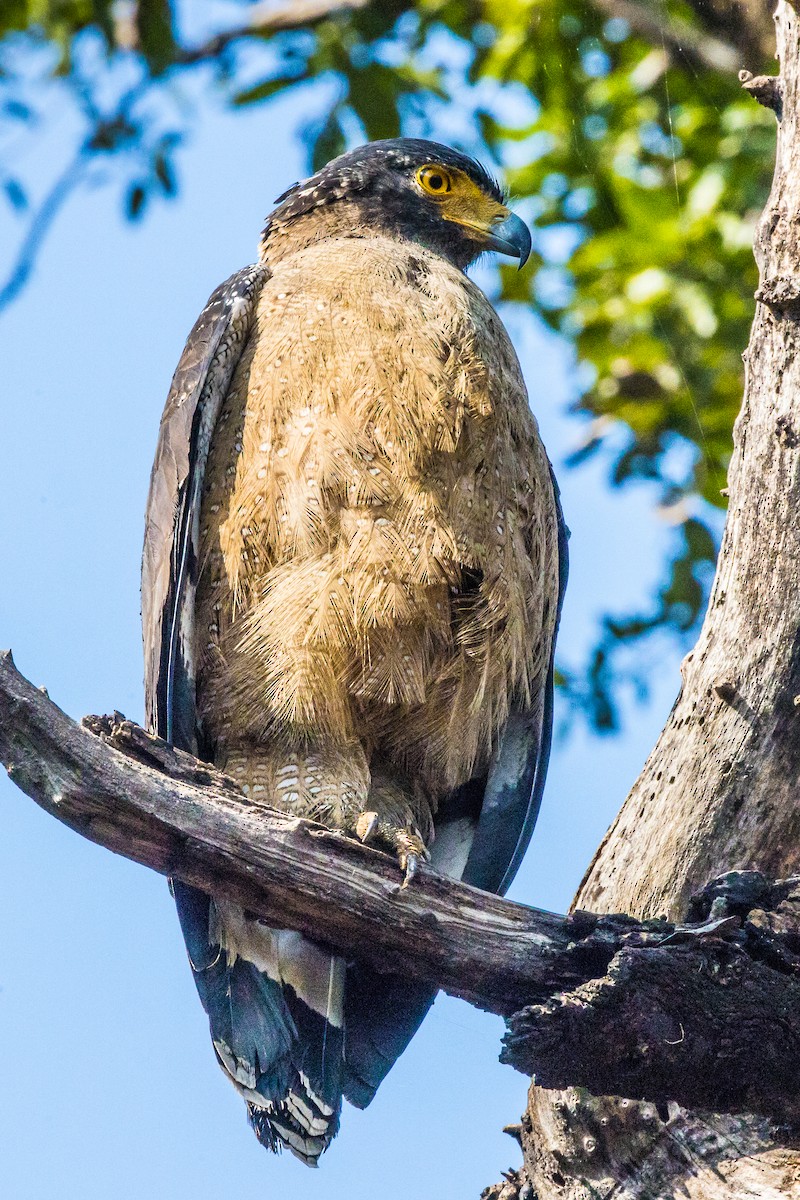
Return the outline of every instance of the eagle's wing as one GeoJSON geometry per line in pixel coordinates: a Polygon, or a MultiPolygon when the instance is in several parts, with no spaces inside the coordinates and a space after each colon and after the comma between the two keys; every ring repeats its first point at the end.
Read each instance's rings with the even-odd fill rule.
{"type": "Polygon", "coordinates": [[[568,574],[568,534],[561,508],[559,490],[551,467],[550,474],[556,511],[558,579],[557,606],[547,673],[543,688],[530,707],[512,709],[497,749],[491,760],[478,819],[462,878],[465,882],[488,891],[505,894],[519,867],[532,835],[540,807],[549,760],[552,737],[555,644],[568,574]]]}
{"type": "MultiPolygon", "coordinates": [[[[550,469],[557,524],[558,577],[557,606],[547,673],[541,690],[528,709],[513,708],[485,778],[470,780],[447,799],[436,820],[436,837],[431,850],[431,864],[436,870],[488,891],[504,894],[514,877],[531,838],[541,802],[548,765],[552,734],[555,642],[568,575],[568,531],[563,521],[558,486],[550,469]]],[[[377,973],[357,961],[348,967],[345,997],[345,1021],[347,1030],[345,1094],[352,1104],[365,1108],[383,1079],[413,1037],[437,995],[436,989],[411,979],[377,973]]]]}
{"type": "Polygon", "coordinates": [[[269,274],[263,265],[255,265],[240,270],[214,291],[189,335],[173,379],[162,418],[147,504],[142,572],[142,614],[145,660],[145,701],[148,728],[180,747],[197,752],[192,624],[199,530],[199,504],[212,433],[220,408],[249,331],[260,291],[269,274]]]}
{"type": "MultiPolygon", "coordinates": [[[[235,273],[213,293],[189,336],[173,380],[162,419],[147,507],[142,582],[146,709],[149,728],[176,745],[193,753],[209,753],[197,720],[195,697],[194,614],[197,582],[200,508],[210,445],[218,415],[251,330],[261,289],[269,277],[269,269],[257,264],[235,273]]],[[[258,1139],[275,1150],[281,1141],[313,1165],[336,1132],[341,1094],[335,1079],[326,1081],[326,1052],[332,1061],[342,1057],[342,1027],[331,1026],[307,1001],[302,985],[304,973],[313,989],[322,968],[331,991],[336,961],[297,935],[263,928],[253,961],[242,953],[232,959],[222,948],[223,914],[213,899],[201,890],[174,879],[172,889],[198,992],[207,1014],[218,1060],[246,1098],[258,1139]],[[296,994],[289,998],[277,976],[283,957],[290,962],[296,994]],[[306,1090],[299,1098],[288,1093],[297,1085],[297,1056],[301,1054],[306,1090]],[[280,1110],[274,1124],[264,1116],[273,1100],[280,1110]],[[300,1119],[290,1112],[291,1103],[299,1107],[300,1119]]],[[[245,916],[230,906],[234,921],[245,916]]]]}

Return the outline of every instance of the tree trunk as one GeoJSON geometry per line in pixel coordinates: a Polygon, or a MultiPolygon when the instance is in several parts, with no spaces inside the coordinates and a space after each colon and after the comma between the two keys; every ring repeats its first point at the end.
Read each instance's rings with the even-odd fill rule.
{"type": "MultiPolygon", "coordinates": [[[[755,251],[761,274],[756,315],[747,354],[744,401],[734,432],[734,451],[729,474],[730,507],[711,600],[698,644],[682,665],[682,691],[662,735],[582,882],[573,907],[680,919],[691,893],[710,877],[732,868],[754,868],[775,876],[796,873],[800,862],[800,423],[800,15],[789,0],[780,0],[776,15],[783,101],[773,190],[757,233],[755,251]]],[[[583,1090],[545,1091],[533,1085],[521,1132],[527,1175],[520,1191],[541,1200],[582,1200],[613,1195],[614,1200],[689,1197],[693,1200],[800,1197],[800,1136],[754,1116],[728,1116],[669,1107],[669,1111],[628,1099],[593,1097],[583,1090]]]]}

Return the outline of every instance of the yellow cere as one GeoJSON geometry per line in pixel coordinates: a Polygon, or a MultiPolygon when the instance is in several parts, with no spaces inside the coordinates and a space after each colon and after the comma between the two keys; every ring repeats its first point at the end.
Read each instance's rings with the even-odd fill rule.
{"type": "Polygon", "coordinates": [[[418,187],[425,195],[434,199],[440,204],[442,217],[488,237],[492,234],[494,227],[509,216],[509,210],[502,204],[490,196],[466,174],[456,169],[443,167],[438,164],[426,164],[418,169],[415,176],[418,187]]]}

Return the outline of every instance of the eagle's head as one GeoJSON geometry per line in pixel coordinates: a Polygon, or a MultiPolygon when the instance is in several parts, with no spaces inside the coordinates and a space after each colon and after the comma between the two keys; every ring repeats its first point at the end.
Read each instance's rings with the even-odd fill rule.
{"type": "Polygon", "coordinates": [[[441,144],[420,139],[400,138],[369,143],[334,159],[313,176],[287,190],[278,200],[264,231],[262,252],[269,257],[270,249],[288,241],[306,245],[323,237],[385,233],[423,245],[463,268],[484,251],[491,250],[517,258],[521,267],[530,255],[531,239],[527,225],[506,207],[500,186],[476,160],[441,144]]]}

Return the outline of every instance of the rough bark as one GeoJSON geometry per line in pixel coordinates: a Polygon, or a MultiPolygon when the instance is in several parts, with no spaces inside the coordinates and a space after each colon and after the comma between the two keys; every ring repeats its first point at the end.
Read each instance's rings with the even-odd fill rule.
{"type": "MultiPolygon", "coordinates": [[[[659,944],[624,945],[608,963],[604,976],[511,1016],[501,1059],[537,1079],[534,1095],[553,1096],[541,1088],[571,1086],[569,1107],[563,1095],[552,1097],[558,1114],[586,1108],[580,1087],[600,1097],[608,1091],[649,1101],[642,1111],[645,1125],[652,1130],[657,1116],[667,1125],[680,1104],[721,1113],[748,1111],[769,1117],[793,1139],[800,1133],[800,1100],[795,1063],[800,1047],[798,1020],[800,877],[770,886],[759,872],[734,872],[721,876],[692,898],[688,915],[692,923],[681,926],[659,944]],[[745,936],[729,941],[724,927],[741,919],[745,936]],[[775,971],[784,973],[787,985],[777,997],[771,989],[775,971]],[[748,957],[763,964],[761,971],[751,969],[748,957]]],[[[611,1121],[600,1115],[596,1123],[606,1142],[613,1131],[611,1121]]],[[[637,1107],[626,1098],[620,1109],[630,1125],[637,1107]]],[[[602,1114],[606,1100],[588,1101],[588,1109],[602,1114]]],[[[594,1138],[583,1130],[580,1145],[594,1138]]],[[[524,1132],[530,1138],[530,1113],[524,1132]]]]}
{"type": "Polygon", "coordinates": [[[120,716],[86,719],[82,730],[16,671],[9,654],[0,655],[0,757],[12,778],[48,812],[91,839],[138,862],[233,900],[272,924],[298,929],[391,972],[403,971],[511,1019],[504,1060],[547,1081],[635,1091],[658,1103],[703,1101],[725,1111],[757,1111],[775,1120],[799,1120],[800,1035],[791,1031],[790,1013],[800,1008],[800,877],[771,885],[758,872],[726,874],[694,898],[689,923],[681,925],[580,912],[564,917],[521,906],[422,870],[409,889],[400,886],[398,866],[388,857],[313,824],[250,801],[218,770],[172,748],[120,716]]]}
{"type": "MultiPolygon", "coordinates": [[[[756,315],[746,361],[744,404],[736,424],[729,480],[730,505],[714,588],[699,643],[683,663],[683,688],[661,737],[583,880],[574,905],[600,911],[624,910],[642,917],[679,914],[700,882],[729,866],[790,875],[800,864],[800,566],[800,337],[800,27],[796,7],[782,0],[776,12],[783,103],[773,189],[755,240],[761,277],[756,315]]],[[[594,1098],[582,1091],[550,1092],[533,1086],[522,1130],[528,1185],[539,1200],[576,1200],[613,1194],[615,1200],[683,1196],[696,1200],[800,1197],[800,1151],[795,1137],[763,1120],[670,1108],[670,1119],[664,1123],[652,1107],[624,1099],[594,1098]]]]}
{"type": "Polygon", "coordinates": [[[775,994],[775,970],[763,963],[758,968],[734,946],[721,955],[716,947],[706,952],[693,945],[677,950],[668,946],[622,949],[614,957],[605,975],[539,1006],[511,1015],[502,1058],[549,1089],[580,1085],[596,1095],[619,1093],[665,1104],[672,1100],[686,1106],[721,1112],[752,1111],[797,1126],[800,1115],[797,1066],[800,1061],[800,976],[787,976],[779,998],[775,994]]]}

